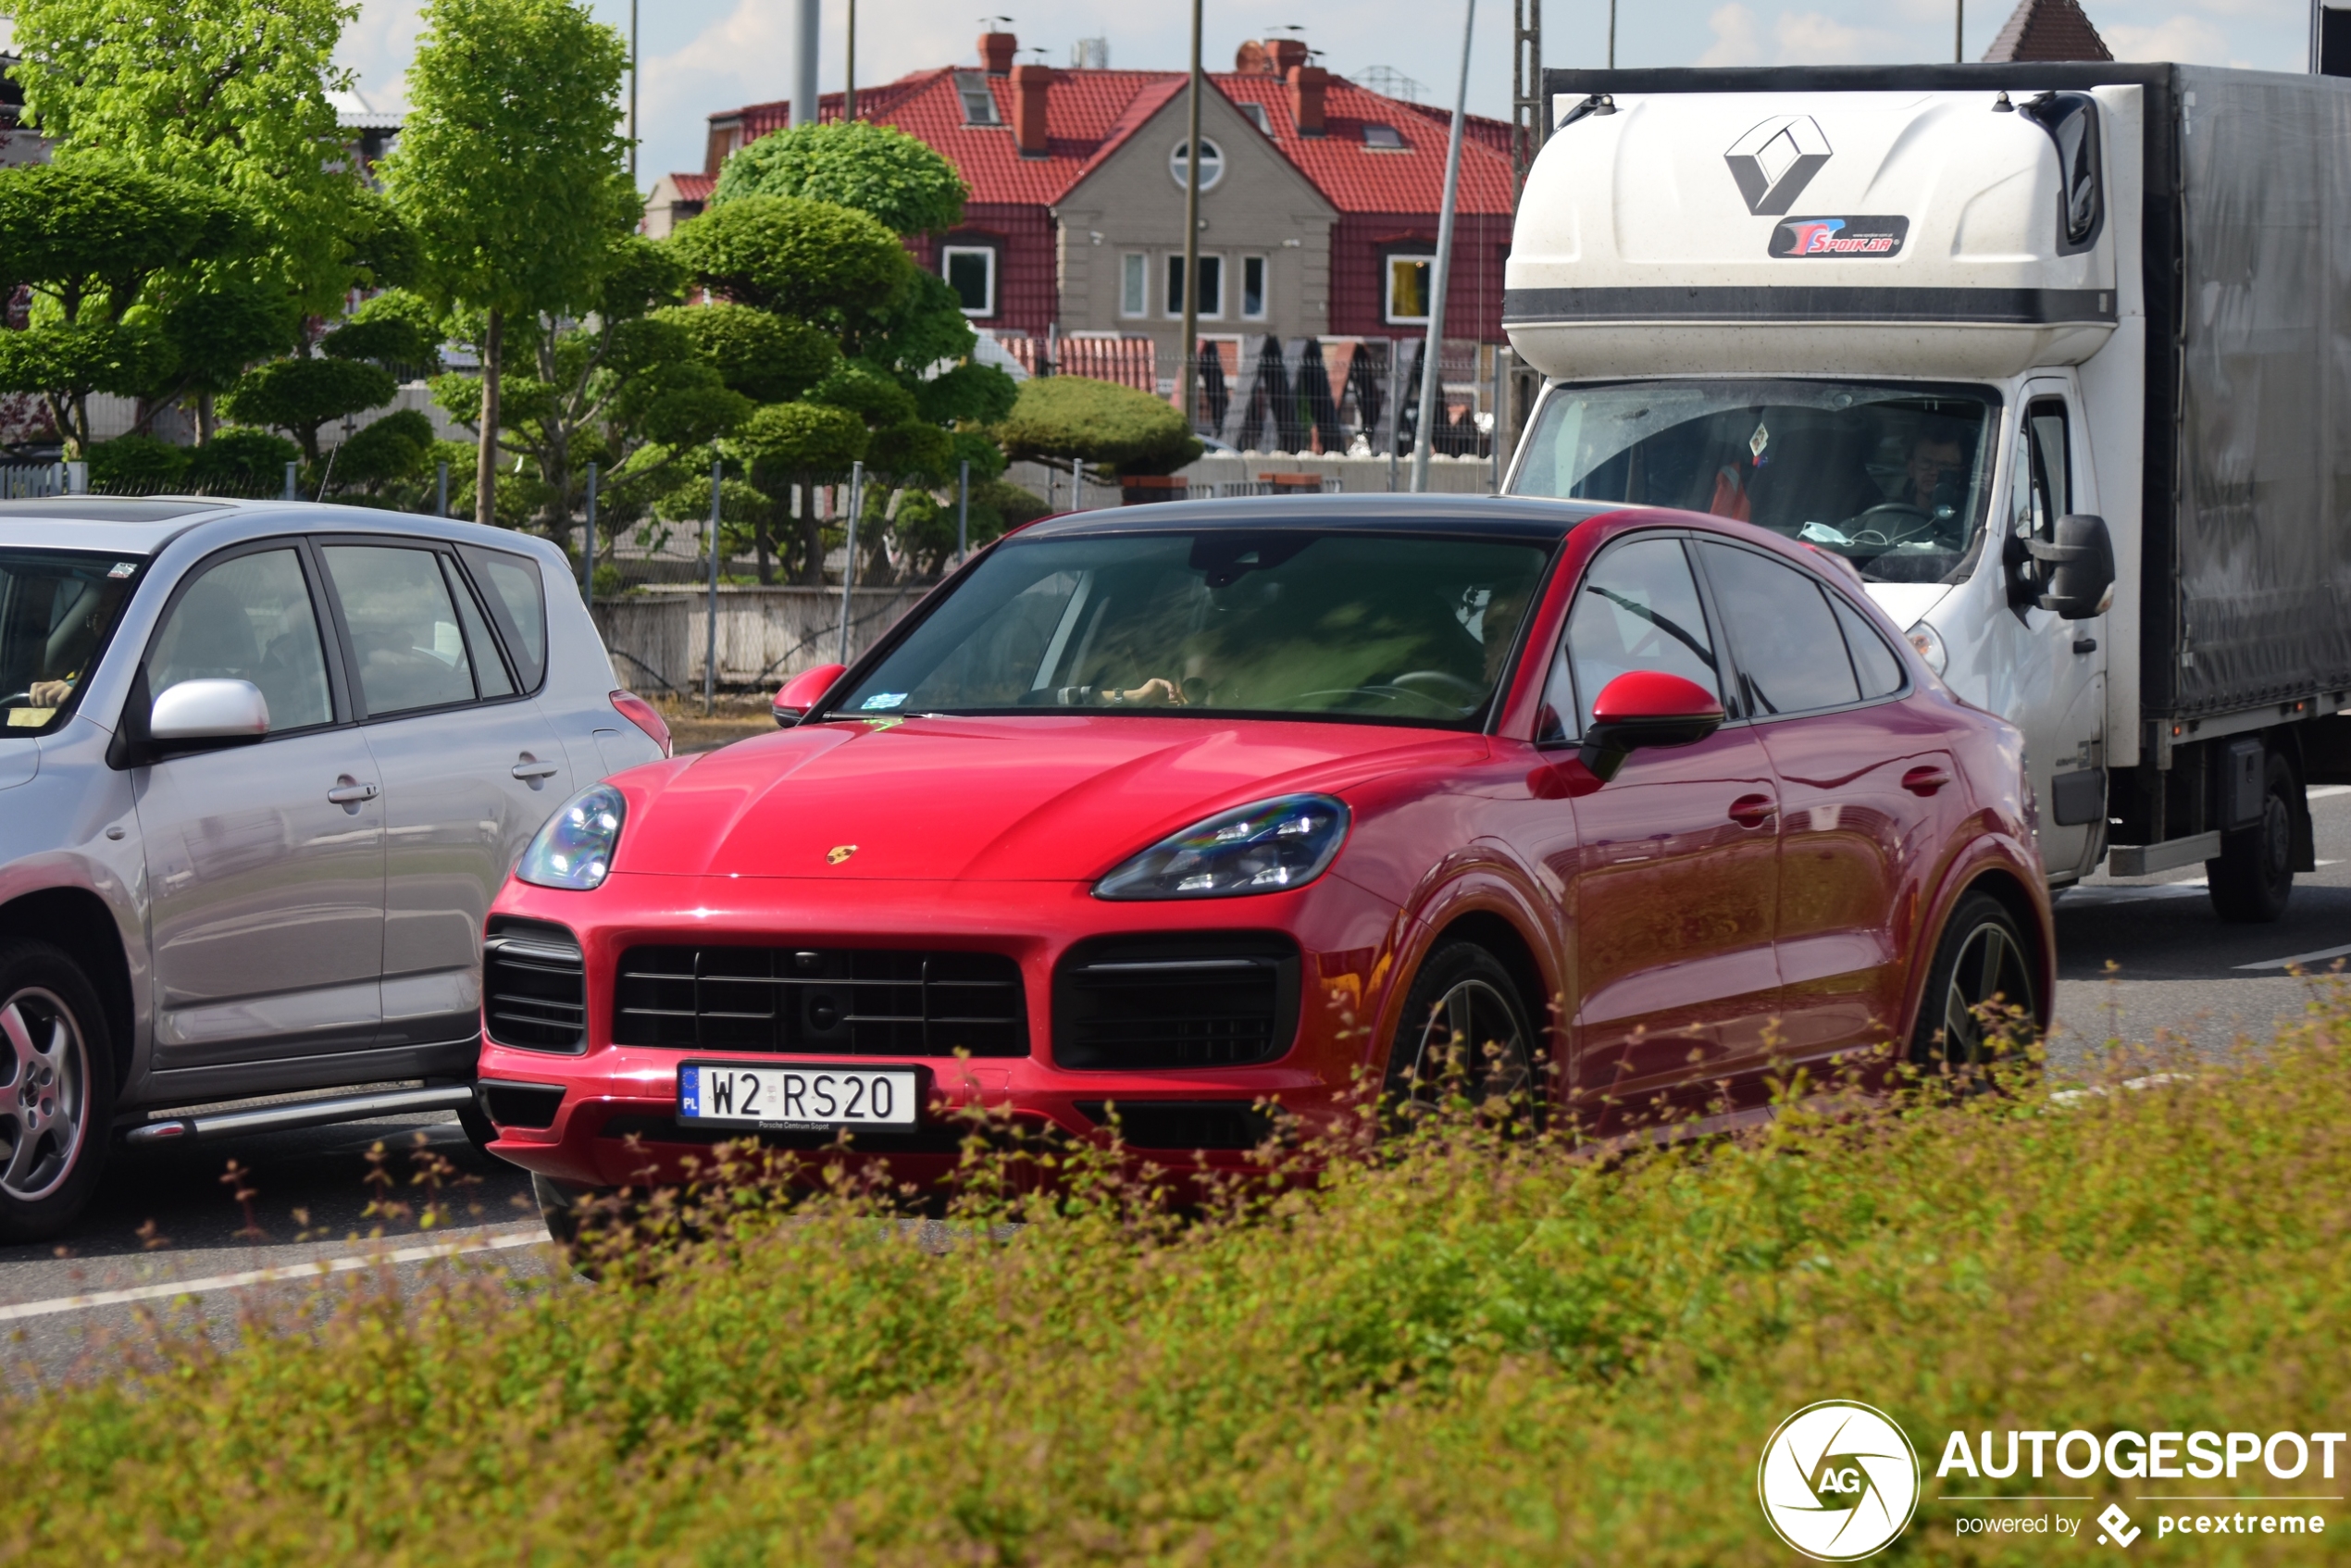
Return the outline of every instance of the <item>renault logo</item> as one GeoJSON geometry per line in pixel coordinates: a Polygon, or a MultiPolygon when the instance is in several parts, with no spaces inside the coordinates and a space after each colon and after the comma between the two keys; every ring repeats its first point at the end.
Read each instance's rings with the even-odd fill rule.
{"type": "Polygon", "coordinates": [[[1787,214],[1817,171],[1833,155],[1822,131],[1813,118],[1803,116],[1782,116],[1762,121],[1744,135],[1725,154],[1726,161],[1752,215],[1779,217],[1787,214]]]}

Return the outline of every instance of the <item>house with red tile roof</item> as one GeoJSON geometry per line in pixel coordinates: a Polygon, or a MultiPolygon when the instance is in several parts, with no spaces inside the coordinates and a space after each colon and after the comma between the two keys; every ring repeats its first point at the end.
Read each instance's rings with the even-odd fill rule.
{"type": "MultiPolygon", "coordinates": [[[[994,31],[979,39],[977,64],[924,70],[858,93],[858,117],[895,126],[937,149],[957,168],[972,193],[954,232],[909,238],[910,249],[956,288],[975,326],[993,331],[1025,364],[1056,356],[1068,338],[1150,339],[1149,361],[1122,353],[1123,378],[1172,390],[1180,353],[1185,181],[1191,177],[1184,72],[1015,65],[1014,36],[994,31]]],[[[1300,386],[1326,382],[1344,401],[1356,359],[1386,365],[1385,343],[1424,335],[1450,115],[1366,89],[1315,66],[1300,40],[1243,44],[1231,72],[1211,72],[1200,113],[1200,330],[1218,362],[1210,382],[1249,382],[1273,348],[1300,386]],[[1303,365],[1307,342],[1320,348],[1320,367],[1303,365]]],[[[1504,342],[1499,316],[1513,198],[1508,124],[1474,117],[1467,123],[1445,330],[1450,403],[1486,382],[1492,347],[1504,342]]],[[[726,156],[790,121],[788,101],[712,114],[703,170],[664,177],[649,200],[647,231],[658,234],[701,211],[726,156]]],[[[834,93],[820,101],[820,118],[839,118],[843,100],[834,93]]]]}

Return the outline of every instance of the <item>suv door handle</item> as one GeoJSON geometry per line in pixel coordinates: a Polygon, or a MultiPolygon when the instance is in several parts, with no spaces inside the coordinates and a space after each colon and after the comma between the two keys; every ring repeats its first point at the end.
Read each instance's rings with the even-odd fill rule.
{"type": "Polygon", "coordinates": [[[1733,803],[1728,813],[1731,820],[1745,828],[1759,828],[1769,822],[1775,813],[1775,803],[1770,796],[1757,794],[1741,797],[1733,803]]]}
{"type": "Polygon", "coordinates": [[[372,782],[365,783],[355,781],[345,775],[335,787],[330,789],[326,798],[332,803],[347,805],[356,804],[375,799],[379,791],[378,786],[372,782]]]}
{"type": "Polygon", "coordinates": [[[1901,782],[1905,790],[1922,797],[1931,796],[1951,781],[1949,772],[1938,765],[1929,765],[1911,768],[1903,775],[1901,782]]]}
{"type": "Polygon", "coordinates": [[[519,780],[535,781],[551,777],[560,771],[560,765],[553,762],[534,760],[527,756],[511,769],[511,776],[519,780]]]}

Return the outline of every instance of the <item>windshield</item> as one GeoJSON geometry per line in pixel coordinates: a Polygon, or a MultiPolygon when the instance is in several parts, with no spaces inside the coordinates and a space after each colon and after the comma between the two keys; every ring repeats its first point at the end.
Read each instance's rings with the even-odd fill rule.
{"type": "Polygon", "coordinates": [[[971,713],[1065,708],[1327,716],[1468,728],[1481,718],[1549,558],[1544,546],[1474,540],[1221,529],[1194,535],[1156,533],[1010,542],[999,548],[835,710],[856,716],[890,713],[971,713]]]}
{"type": "Polygon", "coordinates": [[[55,728],[98,656],[140,564],[137,560],[74,552],[34,552],[0,550],[0,738],[42,733],[55,728]]]}
{"type": "Polygon", "coordinates": [[[1990,389],[1805,380],[1754,380],[1631,382],[1556,389],[1545,403],[1512,488],[1514,493],[1657,505],[1734,517],[1844,555],[1870,580],[1911,583],[1959,580],[1971,571],[1989,490],[1999,399],[1990,389]]]}

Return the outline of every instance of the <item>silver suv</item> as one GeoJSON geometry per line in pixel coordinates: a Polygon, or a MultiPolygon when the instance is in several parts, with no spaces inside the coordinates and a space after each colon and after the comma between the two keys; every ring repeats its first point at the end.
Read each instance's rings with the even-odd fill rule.
{"type": "Polygon", "coordinates": [[[535,829],[577,789],[668,751],[660,716],[620,686],[559,552],[544,541],[463,523],[345,507],[180,499],[61,498],[0,504],[0,1240],[37,1239],[69,1226],[94,1189],[111,1141],[184,1139],[434,1108],[456,1110],[484,1138],[469,1089],[479,1043],[480,935],[486,908],[535,829]],[[173,1111],[290,1094],[262,1108],[173,1111]]]}

